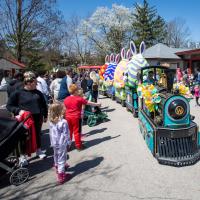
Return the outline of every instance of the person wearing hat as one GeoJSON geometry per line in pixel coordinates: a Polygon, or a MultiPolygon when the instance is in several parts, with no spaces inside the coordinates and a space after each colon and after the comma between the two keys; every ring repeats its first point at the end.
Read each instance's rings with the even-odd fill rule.
{"type": "Polygon", "coordinates": [[[96,77],[96,73],[97,72],[94,71],[90,72],[90,77],[92,81],[92,85],[91,89],[92,93],[92,97],[94,100],[94,102],[97,102],[98,94],[98,85],[99,81],[97,75],[96,77]]]}
{"type": "Polygon", "coordinates": [[[43,95],[40,91],[36,89],[37,83],[36,77],[34,73],[32,72],[28,72],[24,73],[24,87],[20,90],[18,90],[12,93],[8,100],[6,108],[15,115],[20,115],[20,116],[24,114],[24,112],[29,111],[32,115],[34,121],[36,132],[36,138],[37,148],[36,155],[40,158],[42,159],[47,156],[41,151],[41,131],[42,123],[47,121],[47,117],[48,113],[47,105],[45,99],[43,95]]]}

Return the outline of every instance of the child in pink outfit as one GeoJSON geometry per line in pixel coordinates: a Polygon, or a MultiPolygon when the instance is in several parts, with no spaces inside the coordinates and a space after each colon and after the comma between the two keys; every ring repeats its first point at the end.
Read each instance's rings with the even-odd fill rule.
{"type": "Polygon", "coordinates": [[[69,131],[68,124],[66,120],[63,117],[65,109],[63,105],[59,103],[55,103],[51,105],[49,109],[50,132],[50,138],[52,148],[53,146],[54,154],[54,165],[57,170],[58,182],[58,183],[62,184],[63,183],[68,179],[70,178],[70,175],[65,173],[65,169],[67,157],[67,149],[71,144],[70,136],[69,131]]]}
{"type": "Polygon", "coordinates": [[[199,97],[200,94],[198,93],[200,92],[199,87],[197,84],[194,89],[194,94],[196,101],[196,106],[199,106],[199,101],[198,103],[199,97]]]}

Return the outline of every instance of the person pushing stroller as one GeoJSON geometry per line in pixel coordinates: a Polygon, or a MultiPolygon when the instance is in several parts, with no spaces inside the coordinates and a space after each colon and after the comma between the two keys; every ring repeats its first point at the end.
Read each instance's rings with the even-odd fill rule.
{"type": "MultiPolygon", "coordinates": [[[[16,116],[17,115],[23,116],[22,115],[27,111],[29,111],[32,115],[36,131],[36,138],[37,148],[36,155],[41,159],[45,158],[46,154],[42,151],[41,150],[41,133],[42,123],[47,121],[47,117],[48,111],[46,102],[44,97],[42,93],[36,89],[37,83],[36,77],[34,73],[30,71],[24,74],[24,86],[23,88],[12,93],[9,98],[7,104],[6,108],[16,116]]],[[[24,154],[26,152],[21,152],[20,161],[21,159],[22,165],[27,165],[28,163],[24,154]]],[[[25,149],[22,146],[21,149],[25,149]]]]}
{"type": "Polygon", "coordinates": [[[73,136],[74,134],[75,141],[75,145],[77,149],[78,150],[82,150],[86,147],[82,144],[80,130],[80,124],[82,107],[83,105],[100,106],[102,105],[99,103],[92,102],[87,100],[82,97],[79,96],[79,89],[75,84],[71,84],[69,87],[69,93],[71,94],[69,97],[65,98],[64,103],[66,110],[65,117],[68,123],[70,132],[70,137],[72,141],[73,136]]]}

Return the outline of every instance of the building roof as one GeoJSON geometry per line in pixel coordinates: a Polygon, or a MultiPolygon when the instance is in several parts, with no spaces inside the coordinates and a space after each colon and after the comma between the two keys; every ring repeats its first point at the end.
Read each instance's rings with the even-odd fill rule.
{"type": "Polygon", "coordinates": [[[173,48],[171,48],[161,43],[159,43],[147,49],[146,50],[143,55],[147,59],[174,59],[179,60],[182,59],[175,54],[176,50],[178,51],[177,49],[173,48]]]}
{"type": "Polygon", "coordinates": [[[16,60],[11,59],[7,59],[7,60],[16,65],[17,65],[22,68],[25,68],[25,65],[23,63],[19,62],[16,60]]]}
{"type": "Polygon", "coordinates": [[[192,50],[193,49],[183,48],[171,48],[174,52],[175,53],[179,52],[188,51],[192,50]]]}
{"type": "Polygon", "coordinates": [[[22,63],[18,62],[18,61],[5,58],[0,58],[0,69],[6,70],[15,69],[21,69],[25,68],[25,65],[22,63]]]}
{"type": "Polygon", "coordinates": [[[177,51],[176,54],[179,55],[191,55],[194,54],[192,55],[196,54],[200,54],[200,49],[187,49],[183,51],[177,51]]]}

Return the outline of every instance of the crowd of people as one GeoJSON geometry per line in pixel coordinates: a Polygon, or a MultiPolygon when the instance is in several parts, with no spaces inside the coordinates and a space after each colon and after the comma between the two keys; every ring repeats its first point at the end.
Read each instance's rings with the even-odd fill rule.
{"type": "Polygon", "coordinates": [[[19,158],[21,166],[24,166],[28,164],[27,155],[31,155],[31,153],[35,153],[40,159],[44,159],[46,156],[45,151],[41,151],[41,133],[42,125],[49,118],[50,141],[54,151],[54,167],[55,167],[59,183],[63,183],[68,179],[69,175],[65,173],[67,153],[72,147],[72,140],[75,139],[75,148],[80,151],[86,148],[82,141],[81,128],[84,109],[84,105],[97,106],[101,106],[101,104],[97,103],[98,95],[98,75],[95,71],[82,73],[78,74],[73,72],[72,68],[67,68],[66,71],[62,71],[58,70],[56,73],[48,74],[44,71],[41,71],[36,74],[34,72],[16,73],[15,76],[6,83],[7,91],[8,95],[7,110],[11,112],[18,119],[24,118],[24,116],[30,115],[34,127],[35,137],[28,138],[28,140],[32,140],[32,149],[27,150],[27,143],[27,138],[23,138],[19,143],[16,153],[19,158]],[[90,101],[86,98],[90,95],[92,96],[92,101],[90,101]]]}
{"type": "MultiPolygon", "coordinates": [[[[24,119],[24,116],[30,115],[34,129],[35,138],[31,138],[32,145],[27,150],[27,138],[23,138],[19,143],[18,147],[15,152],[19,158],[21,166],[24,166],[28,164],[27,155],[31,155],[31,153],[35,153],[40,159],[44,159],[46,157],[46,153],[41,148],[41,136],[42,124],[49,119],[50,142],[54,152],[54,165],[57,174],[58,182],[62,184],[70,177],[65,172],[67,165],[67,153],[72,147],[72,141],[74,137],[75,148],[80,152],[86,148],[82,140],[82,121],[85,105],[96,106],[101,106],[101,104],[97,103],[98,97],[98,93],[99,77],[97,72],[95,71],[80,73],[74,73],[72,68],[67,68],[66,71],[57,70],[59,71],[50,74],[45,71],[39,71],[37,74],[31,71],[23,73],[20,72],[16,73],[11,79],[7,73],[1,82],[1,87],[6,88],[8,96],[7,109],[9,111],[18,119],[24,119]],[[92,101],[87,99],[90,94],[92,101]]],[[[182,72],[178,67],[176,74],[175,81],[183,84],[189,87],[196,100],[196,105],[200,105],[198,101],[200,94],[200,70],[195,76],[185,71],[182,72]]],[[[152,82],[153,73],[149,73],[146,81],[152,82]]]]}
{"type": "Polygon", "coordinates": [[[177,68],[176,76],[176,80],[174,81],[181,83],[189,88],[191,93],[195,98],[196,102],[196,106],[200,106],[199,100],[200,94],[200,69],[197,70],[197,73],[193,74],[191,73],[187,70],[183,71],[179,68],[177,68]]]}

